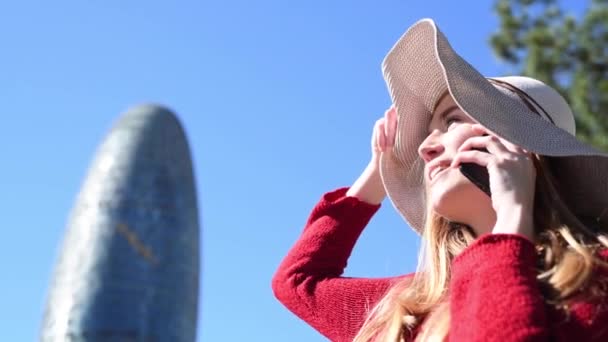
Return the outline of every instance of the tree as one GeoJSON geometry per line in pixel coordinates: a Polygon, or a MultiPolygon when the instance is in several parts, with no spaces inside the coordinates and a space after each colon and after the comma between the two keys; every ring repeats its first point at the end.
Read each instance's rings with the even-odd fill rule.
{"type": "Polygon", "coordinates": [[[564,13],[555,0],[496,0],[495,10],[500,20],[499,30],[493,34],[490,39],[493,50],[499,58],[512,65],[517,73],[536,78],[557,89],[570,104],[574,112],[577,126],[577,137],[604,151],[608,151],[608,0],[592,0],[584,14],[579,18],[564,13]]]}

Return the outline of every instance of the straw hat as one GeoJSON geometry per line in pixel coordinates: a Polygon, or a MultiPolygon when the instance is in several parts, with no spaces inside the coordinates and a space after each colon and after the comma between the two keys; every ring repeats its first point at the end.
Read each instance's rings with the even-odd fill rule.
{"type": "Polygon", "coordinates": [[[548,157],[551,170],[559,181],[562,194],[567,205],[581,218],[608,221],[608,154],[576,139],[574,119],[572,112],[565,100],[553,89],[538,80],[519,76],[488,79],[483,76],[454,51],[444,35],[431,19],[423,19],[411,26],[393,47],[383,61],[383,74],[393,102],[397,108],[397,133],[394,148],[382,154],[380,164],[382,181],[393,205],[413,229],[421,233],[425,218],[424,163],[417,151],[420,144],[425,139],[433,108],[441,95],[447,90],[464,113],[501,137],[531,152],[548,157]]]}

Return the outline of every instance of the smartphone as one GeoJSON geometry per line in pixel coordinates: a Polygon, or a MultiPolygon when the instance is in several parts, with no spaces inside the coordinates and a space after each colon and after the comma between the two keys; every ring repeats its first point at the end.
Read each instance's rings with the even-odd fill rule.
{"type": "MultiPolygon", "coordinates": [[[[489,174],[486,167],[473,163],[462,163],[459,168],[461,173],[466,177],[474,184],[489,196],[491,196],[490,188],[489,183],[489,174]]],[[[485,149],[475,149],[484,152],[489,152],[485,149]]]]}

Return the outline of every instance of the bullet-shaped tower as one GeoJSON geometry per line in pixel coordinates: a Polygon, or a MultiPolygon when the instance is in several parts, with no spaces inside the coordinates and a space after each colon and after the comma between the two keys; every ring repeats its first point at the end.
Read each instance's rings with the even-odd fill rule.
{"type": "Polygon", "coordinates": [[[69,218],[64,239],[54,271],[42,323],[41,341],[195,341],[196,334],[199,276],[199,227],[196,191],[189,146],[183,130],[176,116],[167,109],[156,105],[143,105],[131,109],[120,117],[99,148],[69,218]]]}

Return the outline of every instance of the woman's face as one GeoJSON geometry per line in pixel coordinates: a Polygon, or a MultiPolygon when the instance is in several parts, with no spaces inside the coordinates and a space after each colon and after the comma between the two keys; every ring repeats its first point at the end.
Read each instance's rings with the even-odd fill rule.
{"type": "MultiPolygon", "coordinates": [[[[424,175],[427,192],[427,199],[435,212],[451,221],[469,224],[472,215],[487,215],[492,216],[493,212],[491,199],[460,173],[459,169],[449,167],[459,148],[468,138],[476,135],[470,126],[477,123],[465,114],[456,104],[448,93],[441,98],[433,114],[429,127],[429,134],[419,147],[418,153],[425,163],[424,175]]],[[[485,232],[475,232],[479,235],[485,232]]]]}

